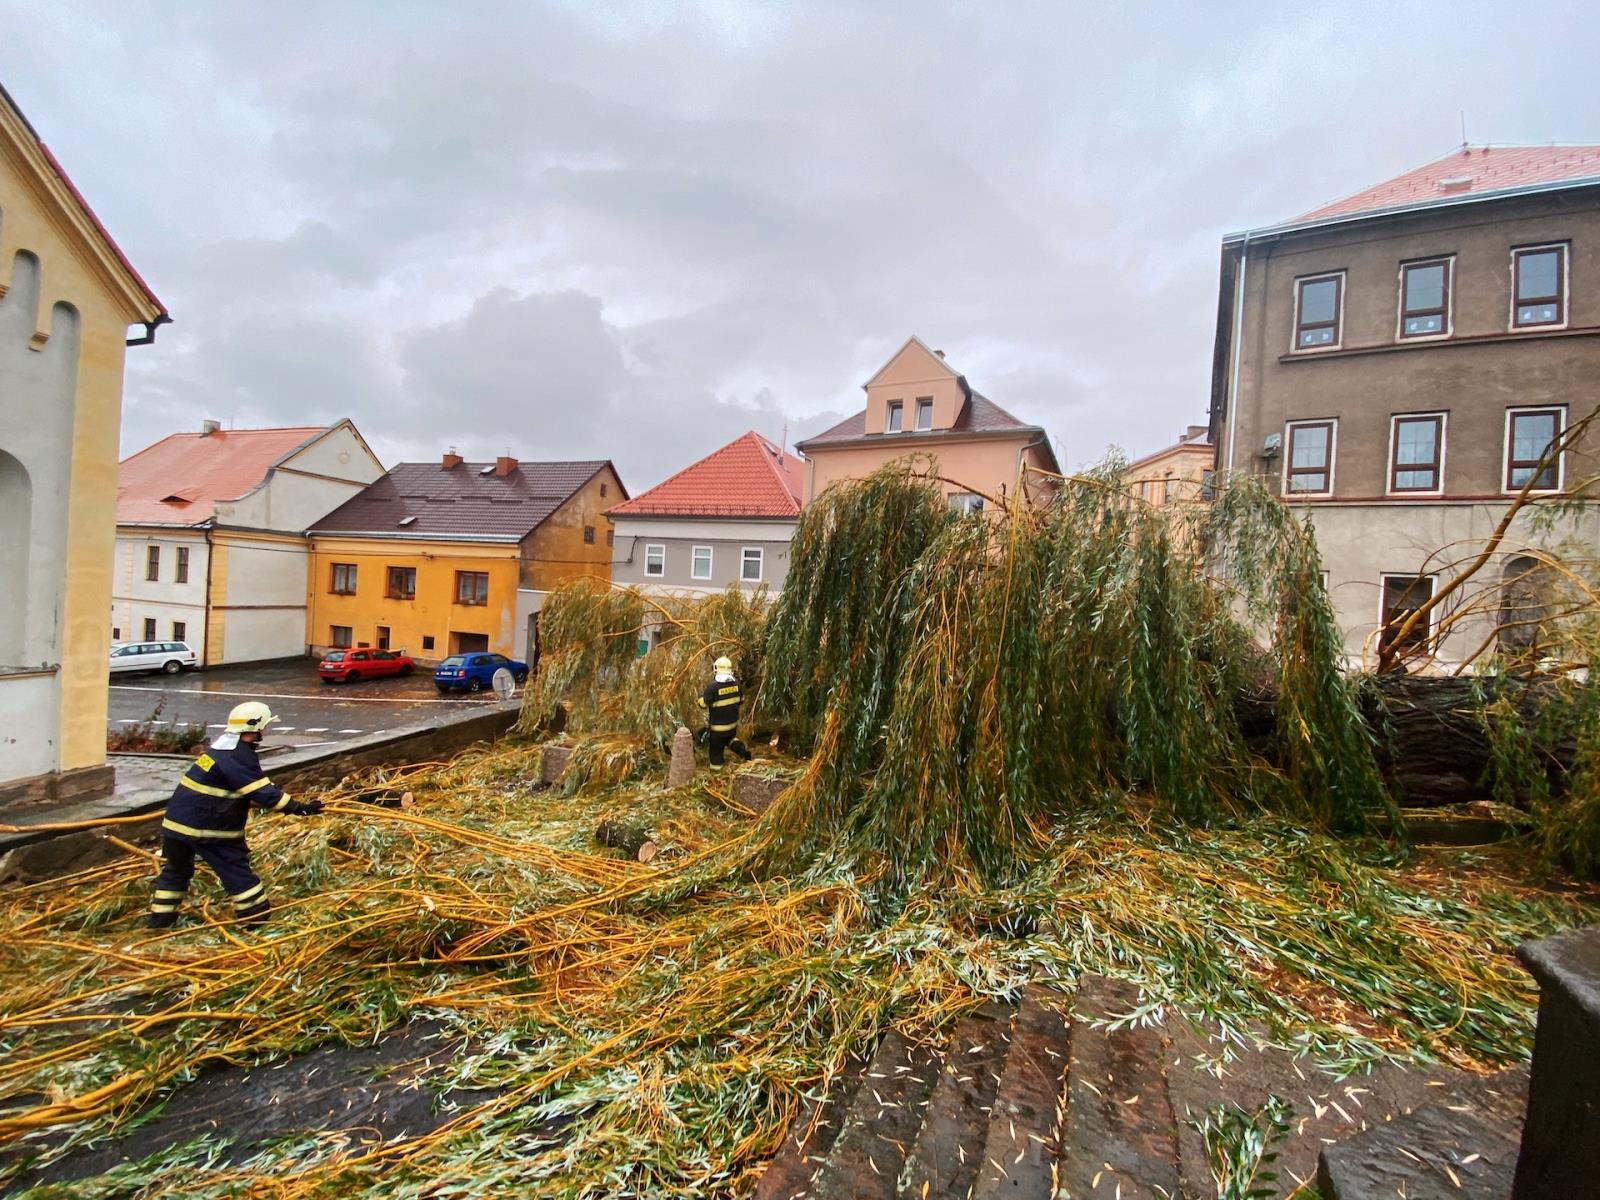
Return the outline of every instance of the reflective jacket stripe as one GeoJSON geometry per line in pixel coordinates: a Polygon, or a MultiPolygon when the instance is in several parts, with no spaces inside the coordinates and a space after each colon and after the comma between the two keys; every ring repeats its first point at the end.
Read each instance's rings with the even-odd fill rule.
{"type": "Polygon", "coordinates": [[[225,798],[234,798],[237,794],[228,790],[197,782],[185,775],[179,779],[180,785],[190,790],[201,794],[225,798]]]}
{"type": "Polygon", "coordinates": [[[235,905],[240,906],[247,905],[264,890],[264,882],[258,882],[256,885],[240,893],[233,895],[232,899],[235,905]]]}
{"type": "Polygon", "coordinates": [[[181,891],[163,890],[157,890],[153,892],[153,898],[157,900],[180,900],[184,897],[185,893],[181,891]]]}
{"type": "Polygon", "coordinates": [[[281,811],[287,808],[290,802],[290,798],[286,793],[275,803],[269,811],[281,811]]]}
{"type": "Polygon", "coordinates": [[[235,797],[241,797],[249,794],[263,787],[271,786],[271,779],[265,775],[260,778],[245,785],[237,791],[230,794],[235,797]]]}
{"type": "Polygon", "coordinates": [[[737,724],[714,724],[709,726],[711,732],[729,732],[737,729],[737,724]]]}
{"type": "Polygon", "coordinates": [[[173,913],[179,911],[181,905],[176,902],[163,902],[157,901],[150,905],[149,911],[153,913],[173,913]]]}
{"type": "Polygon", "coordinates": [[[162,823],[163,829],[182,834],[191,837],[205,839],[239,839],[245,836],[244,828],[225,830],[211,830],[192,827],[167,818],[162,823]]]}

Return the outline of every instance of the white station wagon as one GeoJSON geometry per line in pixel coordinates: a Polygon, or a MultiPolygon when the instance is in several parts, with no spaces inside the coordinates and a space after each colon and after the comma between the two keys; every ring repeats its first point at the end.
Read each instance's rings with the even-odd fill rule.
{"type": "Polygon", "coordinates": [[[185,668],[198,668],[196,652],[185,642],[139,642],[115,644],[110,648],[110,672],[162,671],[168,674],[176,674],[185,668]]]}

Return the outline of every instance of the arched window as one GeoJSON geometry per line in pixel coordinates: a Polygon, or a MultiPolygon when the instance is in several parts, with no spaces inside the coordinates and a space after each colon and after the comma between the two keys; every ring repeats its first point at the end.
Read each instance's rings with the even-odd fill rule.
{"type": "Polygon", "coordinates": [[[1499,644],[1502,654],[1511,659],[1535,657],[1548,637],[1544,625],[1550,614],[1552,591],[1551,571],[1548,565],[1530,555],[1519,555],[1508,560],[1502,570],[1501,596],[1499,614],[1499,644]]]}
{"type": "Polygon", "coordinates": [[[0,665],[39,665],[26,661],[26,636],[32,531],[32,488],[28,473],[19,460],[0,450],[0,546],[6,547],[6,569],[0,572],[0,665]]]}

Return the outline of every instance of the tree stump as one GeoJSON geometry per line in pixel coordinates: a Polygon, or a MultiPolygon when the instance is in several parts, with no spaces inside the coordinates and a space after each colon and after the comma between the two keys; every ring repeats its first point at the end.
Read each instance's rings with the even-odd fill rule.
{"type": "Polygon", "coordinates": [[[601,845],[621,850],[631,857],[637,858],[641,861],[648,861],[643,852],[648,847],[649,858],[655,856],[655,846],[648,828],[625,820],[614,818],[605,818],[596,826],[595,837],[601,845]]]}
{"type": "Polygon", "coordinates": [[[691,782],[695,773],[695,756],[693,736],[687,728],[680,726],[674,735],[667,784],[667,788],[680,788],[691,782]]]}

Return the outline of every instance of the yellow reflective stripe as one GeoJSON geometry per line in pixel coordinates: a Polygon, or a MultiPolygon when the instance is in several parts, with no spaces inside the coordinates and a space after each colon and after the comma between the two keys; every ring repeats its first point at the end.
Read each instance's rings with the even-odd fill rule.
{"type": "Polygon", "coordinates": [[[727,732],[736,730],[738,724],[724,724],[722,725],[711,725],[710,728],[712,732],[727,732]]]}
{"type": "Polygon", "coordinates": [[[149,911],[153,913],[166,913],[178,911],[180,906],[176,903],[162,903],[156,902],[151,904],[149,911]]]}
{"type": "Polygon", "coordinates": [[[186,788],[201,794],[232,799],[236,794],[227,790],[196,782],[186,775],[180,778],[180,784],[186,788]]]}
{"type": "Polygon", "coordinates": [[[246,785],[233,794],[236,796],[242,796],[247,795],[263,787],[272,785],[269,777],[263,776],[263,777],[246,785]]]}
{"type": "Polygon", "coordinates": [[[290,804],[290,797],[285,793],[279,800],[269,811],[282,811],[290,804]]]}
{"type": "Polygon", "coordinates": [[[232,896],[233,902],[237,905],[242,906],[247,904],[264,890],[264,882],[260,882],[245,891],[232,896]]]}
{"type": "Polygon", "coordinates": [[[182,891],[168,890],[157,890],[153,892],[153,899],[163,900],[182,899],[186,893],[182,891]]]}
{"type": "Polygon", "coordinates": [[[163,820],[162,827],[167,830],[197,838],[236,839],[245,837],[245,829],[217,830],[211,830],[192,827],[167,818],[163,820]]]}

